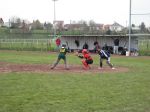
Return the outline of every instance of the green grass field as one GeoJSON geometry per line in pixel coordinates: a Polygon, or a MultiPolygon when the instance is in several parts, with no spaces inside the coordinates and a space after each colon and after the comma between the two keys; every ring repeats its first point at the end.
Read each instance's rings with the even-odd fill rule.
{"type": "MultiPolygon", "coordinates": [[[[0,73],[0,112],[150,112],[150,57],[134,57],[112,56],[112,63],[116,66],[128,67],[129,71],[125,73],[98,73],[94,74],[86,73],[79,74],[73,73],[26,73],[0,73]]],[[[31,64],[44,64],[53,63],[56,58],[57,53],[38,52],[6,51],[0,51],[0,62],[20,63],[31,64]]],[[[68,60],[69,64],[81,64],[80,60],[72,54],[68,54],[68,60]]],[[[94,59],[94,64],[98,66],[99,59],[97,55],[93,55],[94,59]]]]}

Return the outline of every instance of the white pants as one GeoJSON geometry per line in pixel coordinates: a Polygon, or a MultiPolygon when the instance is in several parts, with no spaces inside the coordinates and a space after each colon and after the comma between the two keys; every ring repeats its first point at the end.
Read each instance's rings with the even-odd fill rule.
{"type": "Polygon", "coordinates": [[[114,54],[118,54],[118,46],[114,46],[113,52],[114,54]]]}

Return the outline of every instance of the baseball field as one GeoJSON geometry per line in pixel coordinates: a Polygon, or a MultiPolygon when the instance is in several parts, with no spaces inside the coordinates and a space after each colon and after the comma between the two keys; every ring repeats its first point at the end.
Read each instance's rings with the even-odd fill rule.
{"type": "Polygon", "coordinates": [[[65,71],[64,66],[62,61],[55,69],[51,70],[50,68],[57,58],[58,53],[51,52],[11,51],[0,50],[0,112],[150,112],[150,57],[143,56],[131,57],[111,55],[111,61],[117,69],[113,70],[107,66],[104,61],[104,68],[101,70],[97,69],[99,65],[99,56],[95,54],[92,55],[94,62],[90,70],[86,70],[82,69],[82,65],[80,59],[72,53],[67,54],[67,61],[70,69],[65,71]]]}

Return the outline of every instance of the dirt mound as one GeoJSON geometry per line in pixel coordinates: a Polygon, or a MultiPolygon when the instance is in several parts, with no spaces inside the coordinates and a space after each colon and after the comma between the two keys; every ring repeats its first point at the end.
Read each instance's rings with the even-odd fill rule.
{"type": "Polygon", "coordinates": [[[116,67],[116,69],[112,70],[111,68],[107,67],[102,67],[104,68],[100,70],[99,71],[98,66],[92,65],[90,70],[84,70],[82,67],[82,65],[69,65],[69,70],[66,70],[64,67],[64,65],[60,65],[56,66],[56,68],[51,70],[50,67],[50,65],[46,64],[17,64],[2,62],[0,62],[0,73],[4,73],[17,72],[27,72],[42,73],[42,72],[45,73],[63,73],[61,72],[68,73],[106,73],[121,72],[126,72],[130,69],[123,67],[116,67]]]}

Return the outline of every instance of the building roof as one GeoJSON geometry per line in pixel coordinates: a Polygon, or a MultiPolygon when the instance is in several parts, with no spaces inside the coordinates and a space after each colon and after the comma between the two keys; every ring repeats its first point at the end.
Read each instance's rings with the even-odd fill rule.
{"type": "Polygon", "coordinates": [[[123,27],[123,26],[116,22],[115,22],[110,26],[118,26],[123,27]]]}

